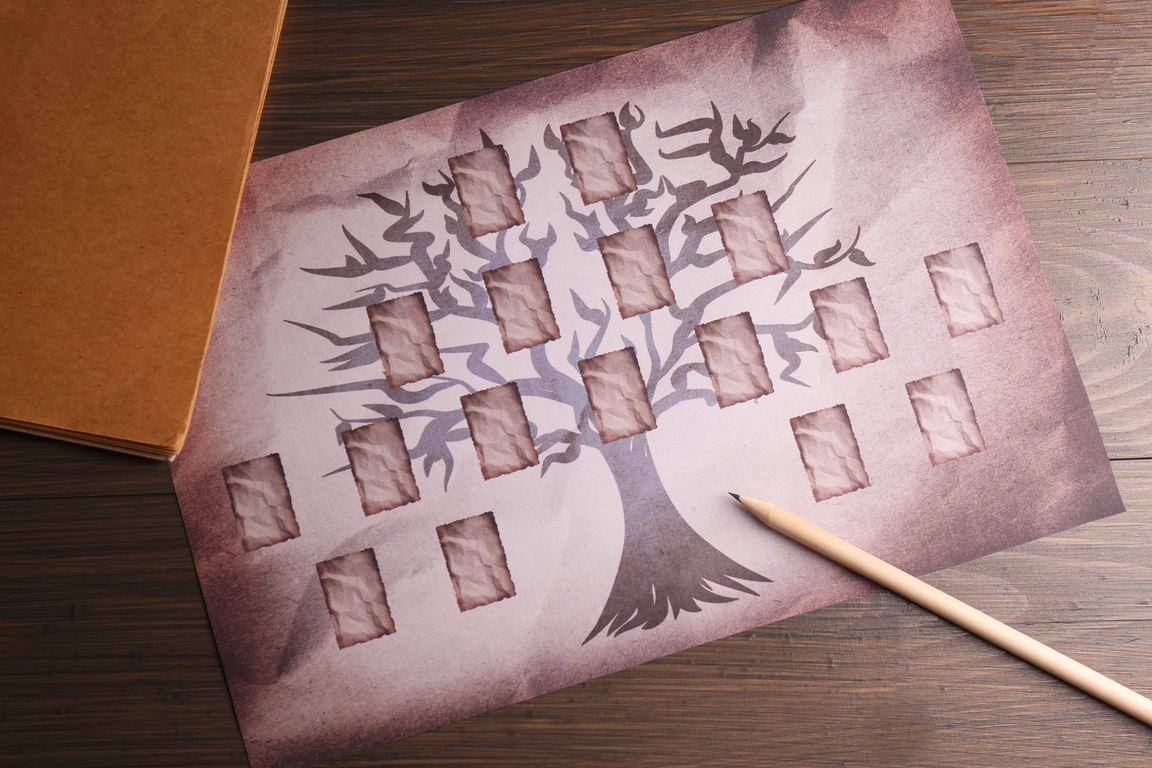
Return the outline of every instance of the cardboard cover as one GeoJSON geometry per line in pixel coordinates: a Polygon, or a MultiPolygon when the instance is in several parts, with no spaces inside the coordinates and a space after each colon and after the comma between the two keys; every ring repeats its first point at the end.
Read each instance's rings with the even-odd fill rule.
{"type": "Polygon", "coordinates": [[[231,234],[251,152],[286,0],[175,2],[44,3],[19,0],[0,7],[0,62],[6,81],[0,92],[0,155],[5,159],[0,181],[0,265],[0,360],[0,426],[159,457],[178,453],[187,430],[231,234]]]}

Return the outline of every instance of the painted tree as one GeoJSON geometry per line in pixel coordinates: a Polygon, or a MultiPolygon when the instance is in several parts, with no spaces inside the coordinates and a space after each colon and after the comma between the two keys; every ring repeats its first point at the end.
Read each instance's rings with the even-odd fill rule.
{"type": "MultiPolygon", "coordinates": [[[[589,449],[601,455],[617,484],[624,516],[624,543],[613,587],[585,643],[605,630],[609,635],[658,626],[670,615],[701,610],[701,604],[735,601],[736,593],[757,594],[747,583],[770,581],[728,557],[691,529],[666,491],[644,433],[605,444],[598,434],[577,365],[605,348],[634,347],[644,373],[644,383],[655,418],[692,399],[717,404],[704,364],[687,354],[696,346],[694,330],[712,303],[743,286],[728,278],[659,311],[668,315],[657,327],[650,312],[639,316],[645,337],[638,345],[623,335],[607,344],[616,311],[606,303],[590,307],[575,290],[568,291],[573,308],[585,327],[564,329],[565,339],[535,346],[527,352],[535,375],[515,378],[522,398],[544,398],[571,409],[571,423],[543,434],[531,425],[542,476],[555,465],[571,463],[589,449]]],[[[670,278],[684,270],[704,269],[726,257],[723,249],[702,251],[706,236],[718,231],[714,217],[695,217],[688,212],[733,195],[740,184],[756,186],[788,157],[783,148],[795,139],[782,131],[786,114],[768,131],[733,114],[729,123],[714,104],[709,115],[666,129],[651,127],[661,147],[650,163],[637,149],[633,136],[647,125],[642,109],[625,103],[616,116],[638,189],[589,207],[572,203],[573,193],[542,184],[540,154],[531,146],[526,165],[513,178],[521,205],[530,195],[560,195],[578,249],[596,254],[598,237],[651,222],[670,278]],[[718,181],[676,176],[687,158],[704,158],[719,169],[718,181]]],[[[496,324],[480,272],[534,256],[543,267],[555,249],[574,247],[560,242],[552,223],[539,238],[537,221],[481,238],[471,238],[452,178],[441,170],[440,179],[422,185],[423,207],[374,193],[362,194],[386,216],[381,248],[343,228],[350,249],[344,265],[306,268],[305,273],[348,282],[351,298],[326,310],[355,313],[386,299],[418,291],[427,295],[432,323],[448,318],[496,324]],[[420,226],[427,214],[443,212],[443,234],[420,226]],[[398,285],[396,275],[415,265],[421,279],[398,285]]],[[[494,358],[505,353],[479,342],[439,348],[442,355],[463,355],[470,379],[441,375],[413,385],[393,387],[377,377],[279,395],[319,397],[336,393],[364,392],[367,416],[333,413],[337,434],[360,424],[389,417],[422,424],[411,458],[422,461],[425,477],[441,464],[447,490],[456,464],[452,447],[470,439],[463,412],[449,396],[507,383],[494,358]]],[[[802,260],[800,243],[829,211],[825,210],[791,232],[779,231],[789,267],[782,277],[777,303],[807,270],[824,270],[846,260],[862,266],[872,265],[859,246],[859,227],[847,248],[839,239],[802,260]]],[[[784,322],[754,325],[757,336],[769,341],[784,366],[777,379],[797,385],[803,354],[817,350],[796,335],[814,323],[813,313],[784,322]]],[[[290,323],[318,335],[343,351],[321,362],[334,371],[379,368],[379,355],[370,333],[347,336],[290,319],[290,323]]],[[[549,126],[542,133],[542,148],[562,158],[573,188],[577,179],[564,144],[549,126]]],[[[811,162],[770,205],[774,214],[785,206],[812,166],[811,162]]],[[[483,145],[495,146],[481,130],[483,145]]]]}

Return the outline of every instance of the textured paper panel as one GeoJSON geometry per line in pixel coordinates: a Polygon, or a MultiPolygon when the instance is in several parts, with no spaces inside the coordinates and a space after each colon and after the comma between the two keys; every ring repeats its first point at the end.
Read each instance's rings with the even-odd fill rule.
{"type": "Polygon", "coordinates": [[[342,436],[365,515],[370,515],[401,506],[420,499],[409,456],[398,419],[387,419],[344,432],[342,436]]]}
{"type": "Polygon", "coordinates": [[[637,187],[614,112],[610,112],[560,126],[561,136],[571,161],[583,202],[588,205],[636,190],[637,187]]]}
{"type": "Polygon", "coordinates": [[[488,512],[436,527],[437,533],[455,592],[458,606],[461,612],[492,603],[516,594],[493,513],[488,512]]]}
{"type": "Polygon", "coordinates": [[[889,354],[864,277],[852,280],[811,291],[811,296],[823,336],[828,344],[835,370],[841,372],[887,358],[889,354]]]}
{"type": "Polygon", "coordinates": [[[367,307],[371,327],[384,367],[388,385],[395,388],[445,372],[422,293],[412,293],[367,307]]]}
{"type": "Polygon", "coordinates": [[[624,319],[673,304],[675,297],[667,275],[665,263],[652,226],[646,225],[597,238],[609,278],[618,303],[619,312],[624,319]]]}
{"type": "Polygon", "coordinates": [[[515,185],[508,163],[507,155],[502,146],[497,145],[448,159],[449,167],[462,205],[470,236],[476,237],[506,229],[524,223],[524,216],[516,194],[515,185]]]}
{"type": "Polygon", "coordinates": [[[602,354],[580,361],[578,365],[601,440],[605,444],[656,428],[656,423],[634,349],[627,347],[620,350],[602,354]]]}
{"type": "Polygon", "coordinates": [[[787,270],[788,263],[766,193],[760,190],[752,194],[740,196],[712,205],[712,210],[733,275],[737,283],[743,283],[787,270]]]}
{"type": "Polygon", "coordinates": [[[241,543],[245,551],[251,551],[298,537],[300,533],[295,517],[279,454],[272,454],[223,468],[222,473],[234,514],[239,523],[242,537],[241,543]]]}
{"type": "Polygon", "coordinates": [[[460,400],[462,405],[484,478],[490,479],[538,464],[538,457],[517,385],[512,382],[504,385],[461,396],[460,400]]]}
{"type": "Polygon", "coordinates": [[[560,338],[560,332],[554,316],[551,303],[538,260],[531,259],[484,272],[483,279],[500,329],[505,351],[509,353],[560,338]]]}
{"type": "Polygon", "coordinates": [[[748,312],[744,312],[695,326],[695,330],[720,408],[754,399],[772,392],[773,388],[764,360],[763,351],[759,344],[754,325],[748,312]]]}
{"type": "Polygon", "coordinates": [[[926,257],[925,262],[951,335],[955,337],[1004,322],[979,245],[973,243],[968,245],[926,257]]]}
{"type": "Polygon", "coordinates": [[[380,740],[397,738],[857,594],[867,587],[740,518],[709,514],[717,488],[698,481],[702,462],[748,488],[767,470],[783,506],[820,509],[846,538],[923,574],[1122,510],[1109,465],[947,0],[807,0],[778,13],[255,164],[251,170],[189,445],[172,469],[222,658],[254,766],[272,768],[332,759],[380,740]],[[340,443],[323,437],[365,418],[399,418],[420,475],[420,502],[365,518],[351,472],[324,476],[349,462],[340,443]],[[218,472],[226,464],[275,451],[283,458],[304,538],[243,556],[218,472]],[[372,547],[400,632],[339,651],[316,585],[316,562],[372,547]],[[460,613],[435,532],[437,526],[493,509],[515,582],[516,598],[460,613]],[[428,305],[446,374],[400,388],[385,387],[362,305],[419,291],[428,305]],[[810,291],[864,276],[892,359],[837,374],[827,354],[808,354],[816,321],[810,291]],[[481,146],[481,130],[503,139],[527,223],[475,240],[468,233],[446,159],[481,146]],[[978,241],[1008,322],[961,339],[947,339],[923,257],[978,241]],[[601,308],[610,291],[595,239],[651,223],[675,291],[676,305],[631,318],[601,308]],[[987,448],[939,467],[928,462],[905,388],[909,380],[961,369],[987,448]],[[539,465],[484,481],[459,396],[513,381],[523,397],[539,465]],[[563,338],[509,355],[503,350],[481,273],[531,257],[540,262],[563,338]],[[695,327],[745,311],[751,312],[771,375],[772,395],[716,409],[695,327]],[[711,205],[765,189],[789,253],[789,271],[738,285],[726,260],[711,205]],[[584,206],[558,124],[614,109],[638,191],[584,206]],[[841,403],[859,449],[811,468],[857,470],[839,490],[870,488],[817,502],[788,419],[841,403]],[[595,389],[611,378],[579,361],[626,347],[636,398],[612,414],[595,389]]]}
{"type": "Polygon", "coordinates": [[[374,551],[367,549],[316,564],[320,580],[339,647],[344,648],[394,633],[395,627],[387,602],[374,551]]]}
{"type": "Polygon", "coordinates": [[[963,378],[958,368],[946,372],[907,383],[906,387],[931,463],[936,465],[983,451],[985,446],[963,378]]]}
{"type": "Polygon", "coordinates": [[[870,482],[860,455],[858,445],[845,406],[841,405],[811,413],[789,420],[816,500],[821,501],[870,486],[870,482]]]}

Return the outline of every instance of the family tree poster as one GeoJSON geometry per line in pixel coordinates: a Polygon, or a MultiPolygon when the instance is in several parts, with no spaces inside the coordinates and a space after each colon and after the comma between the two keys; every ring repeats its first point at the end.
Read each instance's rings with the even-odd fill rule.
{"type": "Polygon", "coordinates": [[[303,765],[401,737],[859,594],[867,584],[766,530],[728,498],[729,489],[776,502],[913,573],[926,573],[1122,510],[1106,457],[948,1],[811,1],[252,165],[189,437],[172,471],[231,694],[253,766],[303,765]]]}

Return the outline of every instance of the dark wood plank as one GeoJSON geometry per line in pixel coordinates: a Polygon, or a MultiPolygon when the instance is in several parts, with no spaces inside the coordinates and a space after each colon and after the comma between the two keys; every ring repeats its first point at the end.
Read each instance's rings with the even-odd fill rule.
{"type": "Polygon", "coordinates": [[[167,464],[162,462],[0,429],[0,501],[27,498],[73,498],[100,495],[174,494],[167,464]]]}
{"type": "Polygon", "coordinates": [[[62,500],[46,499],[0,502],[0,707],[0,765],[243,765],[245,758],[174,497],[161,495],[62,500]]]}

